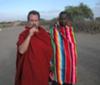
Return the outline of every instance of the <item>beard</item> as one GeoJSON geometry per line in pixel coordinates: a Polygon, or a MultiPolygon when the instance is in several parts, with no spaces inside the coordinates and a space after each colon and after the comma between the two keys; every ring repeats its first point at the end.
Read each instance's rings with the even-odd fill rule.
{"type": "Polygon", "coordinates": [[[31,28],[35,27],[33,28],[38,28],[39,26],[39,25],[29,22],[25,25],[30,28],[31,28]]]}

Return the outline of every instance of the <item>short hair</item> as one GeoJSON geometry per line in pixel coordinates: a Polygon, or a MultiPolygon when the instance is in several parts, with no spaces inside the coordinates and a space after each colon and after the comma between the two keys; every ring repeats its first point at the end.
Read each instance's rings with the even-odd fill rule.
{"type": "Polygon", "coordinates": [[[63,16],[63,15],[67,17],[65,18],[71,21],[72,21],[72,19],[71,14],[65,11],[62,11],[61,13],[60,11],[59,18],[60,20],[63,16]]]}
{"type": "Polygon", "coordinates": [[[39,11],[33,10],[29,12],[27,18],[28,22],[30,18],[30,16],[31,14],[36,15],[38,15],[39,20],[40,18],[40,13],[38,12],[39,11]]]}

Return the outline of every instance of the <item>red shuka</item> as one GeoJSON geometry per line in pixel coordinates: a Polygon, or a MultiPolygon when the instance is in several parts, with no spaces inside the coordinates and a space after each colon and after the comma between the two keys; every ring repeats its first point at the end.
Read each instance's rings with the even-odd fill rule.
{"type": "Polygon", "coordinates": [[[28,49],[23,55],[19,53],[18,49],[19,45],[21,45],[28,35],[29,33],[29,28],[25,27],[27,28],[19,35],[19,39],[17,43],[17,55],[16,68],[16,72],[15,85],[48,85],[49,71],[50,64],[50,60],[52,56],[52,47],[51,45],[49,33],[46,32],[43,28],[39,27],[39,32],[32,36],[30,42],[28,49]]]}

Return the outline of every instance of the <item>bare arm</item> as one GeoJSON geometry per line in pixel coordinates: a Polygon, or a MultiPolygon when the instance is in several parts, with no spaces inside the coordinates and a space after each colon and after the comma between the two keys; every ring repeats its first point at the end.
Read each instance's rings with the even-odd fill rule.
{"type": "Polygon", "coordinates": [[[31,28],[29,32],[29,34],[22,44],[18,47],[20,48],[18,48],[20,53],[23,54],[27,51],[30,41],[32,34],[33,36],[36,31],[37,33],[37,29],[33,28],[31,28]]]}

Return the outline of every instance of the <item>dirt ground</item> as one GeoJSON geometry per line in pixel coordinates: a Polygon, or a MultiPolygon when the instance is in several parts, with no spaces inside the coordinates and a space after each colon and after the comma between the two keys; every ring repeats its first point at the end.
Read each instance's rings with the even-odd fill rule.
{"type": "MultiPolygon", "coordinates": [[[[100,34],[91,35],[91,34],[82,33],[78,33],[76,34],[77,38],[78,52],[78,61],[77,65],[79,66],[77,66],[78,80],[77,85],[100,85],[100,34]]],[[[1,31],[0,32],[0,85],[14,85],[15,71],[16,52],[16,44],[19,33],[24,29],[21,27],[14,27],[12,28],[5,29],[1,31]]]]}

